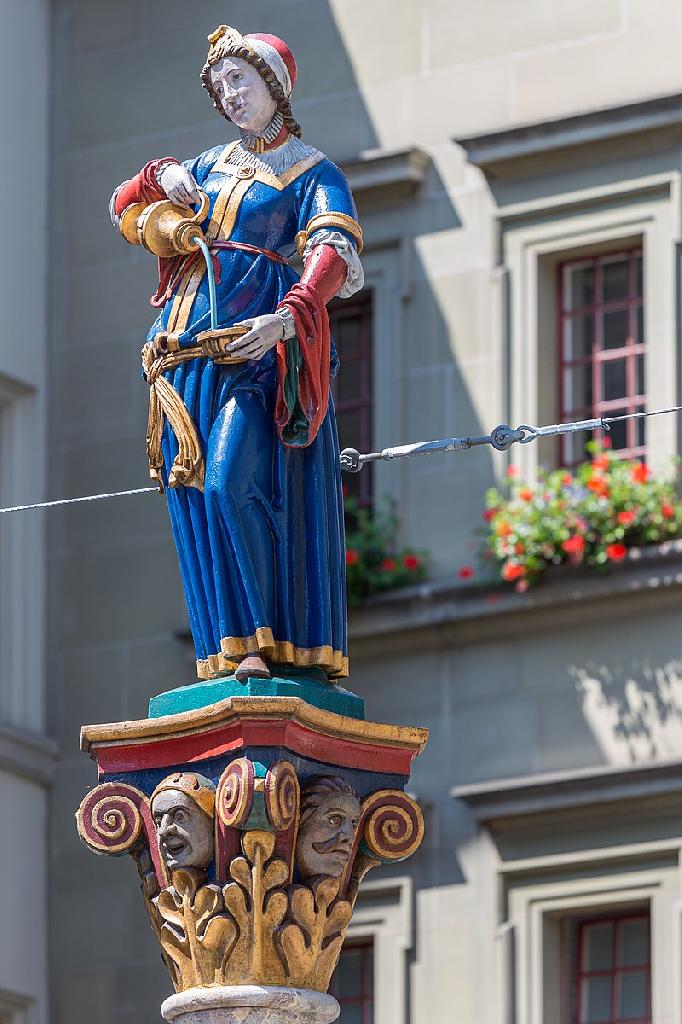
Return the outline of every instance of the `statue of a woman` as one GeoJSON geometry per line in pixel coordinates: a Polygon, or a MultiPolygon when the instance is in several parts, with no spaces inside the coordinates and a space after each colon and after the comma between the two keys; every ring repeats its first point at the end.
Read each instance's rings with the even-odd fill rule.
{"type": "Polygon", "coordinates": [[[228,354],[242,362],[222,363],[203,353],[184,362],[170,357],[197,345],[197,336],[211,328],[209,281],[201,252],[159,259],[160,285],[151,303],[161,309],[148,334],[145,365],[164,387],[148,436],[151,472],[166,492],[196,650],[199,679],[234,673],[240,678],[269,677],[272,664],[322,668],[329,678],[347,675],[344,532],[338,441],[329,385],[338,365],[325,306],[334,295],[349,296],[363,286],[359,254],[363,242],[353,199],[343,174],[323,153],[303,143],[288,100],[296,79],[296,63],[287,45],[274,35],[243,35],[225,25],[209,36],[210,50],[200,78],[219,112],[240,128],[238,142],[219,145],[182,165],[170,157],[154,160],[115,190],[110,207],[117,226],[128,207],[167,199],[190,208],[204,192],[211,201],[203,228],[215,270],[218,325],[245,325],[248,331],[227,346],[228,354]],[[195,438],[196,456],[189,462],[177,436],[185,430],[195,438]],[[300,281],[288,262],[297,249],[305,265],[300,281]],[[158,420],[168,396],[178,415],[158,420]]]}

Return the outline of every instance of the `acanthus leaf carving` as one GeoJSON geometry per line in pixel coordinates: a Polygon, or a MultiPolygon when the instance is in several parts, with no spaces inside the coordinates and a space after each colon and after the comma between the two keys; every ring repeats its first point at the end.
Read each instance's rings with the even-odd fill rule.
{"type": "Polygon", "coordinates": [[[310,888],[299,885],[292,886],[289,891],[289,900],[291,920],[282,928],[280,940],[287,967],[287,979],[289,984],[299,987],[326,990],[337,961],[352,911],[352,905],[347,900],[338,900],[340,881],[334,878],[322,877],[313,881],[310,888]]]}
{"type": "Polygon", "coordinates": [[[96,852],[131,853],[138,865],[147,909],[177,992],[212,985],[263,984],[293,986],[326,992],[337,963],[362,877],[383,861],[397,861],[415,851],[423,836],[423,818],[413,799],[396,790],[379,790],[360,801],[350,784],[337,776],[315,776],[301,789],[292,765],[281,760],[269,769],[263,784],[255,780],[253,763],[243,757],[227,767],[218,786],[195,772],[177,772],[161,781],[150,798],[125,783],[102,784],[85,799],[77,816],[81,835],[96,852]],[[263,792],[267,825],[247,829],[256,792],[263,792]]]}

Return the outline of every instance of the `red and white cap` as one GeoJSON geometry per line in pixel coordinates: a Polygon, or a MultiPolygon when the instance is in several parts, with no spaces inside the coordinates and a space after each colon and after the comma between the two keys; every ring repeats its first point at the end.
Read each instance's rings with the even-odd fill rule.
{"type": "Polygon", "coordinates": [[[280,38],[272,34],[258,33],[243,35],[244,40],[252,50],[266,62],[277,78],[287,98],[289,97],[296,83],[297,73],[297,66],[293,54],[286,43],[280,38]]]}

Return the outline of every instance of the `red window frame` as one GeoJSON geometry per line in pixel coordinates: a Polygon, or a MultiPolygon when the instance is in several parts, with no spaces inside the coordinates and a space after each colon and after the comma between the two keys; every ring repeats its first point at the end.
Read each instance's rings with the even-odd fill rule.
{"type": "MultiPolygon", "coordinates": [[[[338,377],[332,381],[332,394],[335,405],[341,449],[354,446],[361,452],[372,451],[373,404],[372,290],[366,290],[346,300],[340,300],[331,304],[329,308],[330,325],[332,337],[336,337],[340,320],[358,318],[358,331],[353,351],[345,351],[340,344],[338,353],[341,363],[340,373],[345,379],[354,374],[356,379],[355,397],[344,400],[338,400],[339,386],[338,377]],[[358,427],[357,436],[344,435],[343,421],[345,413],[357,413],[358,427]]],[[[344,474],[345,491],[357,497],[360,507],[369,507],[372,502],[372,480],[371,467],[366,467],[360,474],[344,474]]]]}
{"type": "Polygon", "coordinates": [[[598,977],[611,979],[611,1017],[601,1024],[651,1024],[651,935],[650,914],[647,909],[616,914],[605,914],[583,919],[577,922],[577,950],[573,990],[575,1003],[573,1018],[574,1024],[583,1024],[582,1001],[585,980],[598,977]],[[647,971],[647,1011],[645,1017],[629,1018],[617,1015],[617,981],[624,974],[643,971],[647,971]],[[608,969],[588,970],[583,969],[586,930],[591,926],[611,924],[613,928],[612,966],[608,969]],[[619,942],[623,924],[642,920],[647,922],[649,939],[646,962],[630,965],[619,965],[619,942]]]}
{"type": "MultiPolygon", "coordinates": [[[[640,308],[644,309],[643,286],[641,294],[637,295],[637,259],[643,260],[643,246],[639,245],[590,257],[576,258],[562,262],[558,268],[559,409],[561,422],[641,411],[646,410],[646,382],[643,394],[637,391],[637,357],[645,358],[646,344],[644,336],[638,341],[638,316],[640,308]],[[591,353],[572,360],[567,349],[567,322],[576,317],[592,317],[594,321],[594,342],[591,353]],[[627,297],[606,301],[602,297],[603,265],[618,259],[628,259],[628,292],[627,297]],[[581,267],[592,267],[594,271],[594,301],[588,305],[568,307],[568,271],[581,267]],[[569,408],[566,403],[567,374],[581,366],[591,367],[592,403],[569,408]],[[601,398],[604,364],[624,359],[626,363],[626,395],[605,401],[601,398]],[[604,348],[603,316],[607,312],[628,311],[628,329],[624,344],[617,348],[604,348]]],[[[646,445],[638,443],[637,430],[644,431],[645,420],[630,420],[625,423],[627,445],[615,451],[618,456],[626,458],[640,458],[646,455],[646,445]]],[[[564,435],[559,438],[561,465],[575,465],[583,459],[571,457],[571,438],[587,437],[585,435],[564,435]]],[[[603,431],[596,431],[592,437],[600,440],[603,436],[603,431]]]]}
{"type": "Polygon", "coordinates": [[[337,999],[341,1007],[341,1012],[338,1024],[343,1024],[343,1011],[345,1006],[360,1007],[361,1024],[373,1024],[374,1010],[374,942],[372,938],[344,943],[339,960],[339,965],[344,955],[361,953],[361,990],[359,994],[352,996],[345,996],[338,989],[338,965],[332,977],[329,988],[329,993],[337,999]]]}

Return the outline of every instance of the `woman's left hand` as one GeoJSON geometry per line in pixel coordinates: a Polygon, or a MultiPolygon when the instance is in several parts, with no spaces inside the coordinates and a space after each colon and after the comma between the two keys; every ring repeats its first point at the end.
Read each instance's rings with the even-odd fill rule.
{"type": "Polygon", "coordinates": [[[230,353],[246,358],[256,360],[260,359],[283,338],[284,326],[281,317],[276,314],[267,314],[244,320],[234,326],[250,327],[247,333],[237,338],[226,347],[230,353]]]}

